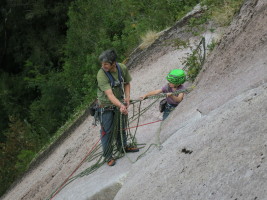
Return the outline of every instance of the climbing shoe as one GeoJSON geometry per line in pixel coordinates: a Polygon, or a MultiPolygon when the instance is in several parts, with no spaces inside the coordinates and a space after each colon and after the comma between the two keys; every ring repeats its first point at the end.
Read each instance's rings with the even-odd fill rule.
{"type": "Polygon", "coordinates": [[[126,146],[125,148],[124,146],[125,152],[138,152],[139,150],[140,149],[136,147],[126,146]]]}
{"type": "Polygon", "coordinates": [[[107,161],[108,166],[114,166],[116,164],[116,160],[112,157],[107,161]]]}

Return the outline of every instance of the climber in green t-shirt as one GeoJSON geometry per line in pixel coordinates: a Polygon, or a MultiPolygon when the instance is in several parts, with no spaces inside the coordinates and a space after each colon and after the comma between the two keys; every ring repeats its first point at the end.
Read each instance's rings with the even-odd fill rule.
{"type": "Polygon", "coordinates": [[[119,151],[125,150],[125,152],[136,152],[140,149],[133,147],[127,146],[127,141],[125,127],[125,123],[122,123],[123,128],[119,126],[122,133],[118,132],[114,133],[113,129],[117,122],[114,117],[116,112],[120,112],[123,116],[127,116],[128,112],[128,108],[130,104],[130,82],[132,79],[127,68],[124,64],[116,62],[117,56],[115,50],[105,50],[99,57],[102,66],[97,75],[97,79],[98,85],[97,94],[99,106],[99,115],[101,126],[101,141],[103,149],[103,154],[109,166],[115,165],[115,158],[112,157],[113,150],[112,146],[115,142],[119,151]]]}

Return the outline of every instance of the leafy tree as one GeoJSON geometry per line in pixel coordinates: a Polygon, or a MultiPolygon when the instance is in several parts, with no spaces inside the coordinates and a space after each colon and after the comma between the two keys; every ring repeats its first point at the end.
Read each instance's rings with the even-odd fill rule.
{"type": "Polygon", "coordinates": [[[57,128],[63,124],[71,112],[68,104],[69,96],[61,75],[64,55],[64,47],[66,36],[66,31],[67,11],[70,0],[57,1],[31,0],[17,0],[9,1],[5,0],[0,2],[1,7],[0,12],[0,101],[0,135],[1,179],[1,195],[8,186],[22,171],[26,169],[27,164],[32,157],[42,146],[48,138],[49,134],[54,133],[57,128]],[[40,127],[44,127],[41,132],[40,127]]]}
{"type": "Polygon", "coordinates": [[[40,139],[39,135],[34,132],[32,132],[29,126],[18,118],[14,116],[9,118],[10,122],[8,131],[5,132],[6,139],[5,143],[0,143],[0,178],[1,182],[0,183],[1,187],[0,194],[2,194],[13,181],[26,169],[30,161],[33,157],[39,148],[42,144],[42,140],[40,139]],[[27,163],[24,159],[23,158],[27,159],[27,163]]]}
{"type": "Polygon", "coordinates": [[[33,83],[39,86],[42,93],[40,98],[34,101],[30,106],[30,120],[36,131],[41,134],[49,134],[51,135],[56,132],[57,128],[61,126],[65,122],[69,116],[71,112],[72,107],[69,103],[70,95],[65,88],[63,80],[60,74],[54,73],[50,73],[45,75],[39,75],[39,77],[34,79],[34,81],[38,81],[38,83],[33,83]]]}

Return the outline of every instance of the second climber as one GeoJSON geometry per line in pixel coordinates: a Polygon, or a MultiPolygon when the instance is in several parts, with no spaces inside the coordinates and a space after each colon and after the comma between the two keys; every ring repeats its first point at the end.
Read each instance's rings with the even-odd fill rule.
{"type": "Polygon", "coordinates": [[[156,95],[161,93],[165,93],[166,95],[166,102],[165,106],[163,110],[163,120],[164,120],[169,116],[170,112],[174,110],[183,99],[184,97],[184,92],[176,94],[174,93],[178,91],[186,89],[184,88],[186,87],[182,84],[186,81],[186,75],[183,69],[174,69],[170,71],[166,77],[168,83],[165,85],[160,89],[155,90],[151,91],[144,95],[139,98],[143,100],[150,96],[156,95]]]}

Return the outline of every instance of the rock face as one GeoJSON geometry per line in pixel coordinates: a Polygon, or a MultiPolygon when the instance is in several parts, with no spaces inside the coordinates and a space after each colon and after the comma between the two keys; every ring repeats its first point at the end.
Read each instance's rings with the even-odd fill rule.
{"type": "MultiPolygon", "coordinates": [[[[139,127],[136,135],[139,143],[147,143],[146,148],[151,144],[161,142],[161,148],[153,147],[135,162],[131,163],[147,149],[142,149],[139,153],[130,154],[118,160],[116,165],[112,167],[104,165],[92,174],[76,179],[61,190],[53,199],[105,200],[113,199],[117,200],[134,199],[184,200],[223,199],[248,199],[267,200],[267,122],[267,17],[267,0],[246,0],[241,10],[224,34],[215,50],[209,55],[205,64],[196,81],[196,86],[192,92],[187,95],[181,103],[164,122],[139,127]]],[[[91,125],[93,120],[89,116],[52,151],[33,169],[22,178],[2,199],[8,200],[45,199],[74,171],[99,138],[99,130],[91,125]]],[[[136,50],[133,54],[128,63],[133,78],[132,85],[132,98],[136,99],[148,91],[161,88],[166,83],[165,77],[169,70],[181,65],[181,60],[191,49],[180,49],[166,44],[171,40],[177,38],[188,39],[192,41],[196,39],[185,33],[181,25],[186,24],[187,17],[175,26],[164,32],[160,38],[145,51],[136,50]]],[[[140,119],[140,124],[160,120],[161,116],[156,105],[150,108],[140,119]]],[[[90,163],[85,162],[74,175],[90,167],[90,163]]],[[[151,101],[145,100],[143,106],[149,105],[151,101]]]]}
{"type": "Polygon", "coordinates": [[[160,150],[155,150],[134,165],[123,186],[116,196],[115,200],[132,199],[251,199],[267,199],[267,163],[266,159],[267,153],[267,100],[267,25],[267,1],[246,1],[239,14],[222,39],[220,44],[210,56],[197,80],[197,87],[184,100],[162,125],[161,130],[161,139],[164,147],[160,150]]]}

